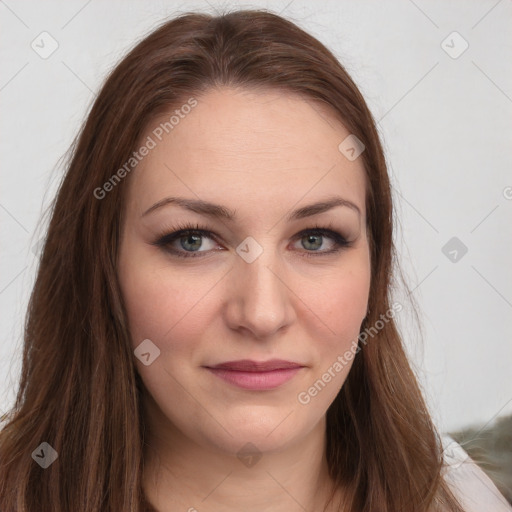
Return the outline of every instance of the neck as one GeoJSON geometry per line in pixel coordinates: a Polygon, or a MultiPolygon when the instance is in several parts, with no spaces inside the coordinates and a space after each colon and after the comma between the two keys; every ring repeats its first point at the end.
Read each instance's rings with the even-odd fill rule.
{"type": "Polygon", "coordinates": [[[147,417],[150,425],[148,439],[144,455],[145,459],[144,487],[147,498],[159,512],[169,512],[179,510],[190,512],[238,511],[257,512],[268,509],[270,503],[273,512],[298,512],[323,510],[333,484],[329,476],[325,452],[325,417],[299,442],[284,449],[262,453],[252,459],[248,457],[243,459],[190,439],[167,420],[162,421],[162,413],[149,406],[147,417]]]}

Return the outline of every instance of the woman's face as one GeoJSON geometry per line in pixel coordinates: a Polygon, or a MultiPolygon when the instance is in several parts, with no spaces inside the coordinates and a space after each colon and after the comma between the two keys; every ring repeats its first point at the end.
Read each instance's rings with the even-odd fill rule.
{"type": "Polygon", "coordinates": [[[337,147],[350,134],[327,110],[291,94],[222,88],[198,97],[196,107],[179,109],[179,121],[162,133],[161,122],[168,121],[173,112],[156,120],[141,140],[149,147],[155,143],[131,174],[119,256],[119,279],[126,306],[138,371],[152,399],[148,408],[151,428],[160,433],[173,432],[201,446],[234,454],[249,442],[262,452],[286,447],[301,440],[320,424],[347,376],[352,361],[343,354],[354,348],[367,307],[370,282],[370,261],[365,218],[365,179],[362,158],[347,159],[337,147]],[[277,359],[296,364],[297,368],[253,372],[259,368],[233,365],[223,371],[211,369],[222,363],[244,360],[264,362],[277,359]],[[162,238],[188,225],[210,232],[162,238]],[[303,208],[336,198],[343,201],[331,208],[303,208]],[[344,246],[333,234],[307,231],[315,227],[333,230],[349,243],[344,246]],[[190,208],[171,201],[152,207],[170,196],[190,202],[190,208]],[[232,217],[214,215],[229,212],[232,217]]]}

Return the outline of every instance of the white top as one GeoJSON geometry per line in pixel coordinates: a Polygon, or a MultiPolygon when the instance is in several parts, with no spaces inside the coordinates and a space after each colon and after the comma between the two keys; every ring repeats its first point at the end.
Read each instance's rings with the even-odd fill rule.
{"type": "Polygon", "coordinates": [[[512,507],[503,496],[489,477],[474,462],[460,445],[448,435],[443,435],[443,442],[445,466],[443,468],[443,475],[445,480],[466,512],[512,512],[512,507]]]}

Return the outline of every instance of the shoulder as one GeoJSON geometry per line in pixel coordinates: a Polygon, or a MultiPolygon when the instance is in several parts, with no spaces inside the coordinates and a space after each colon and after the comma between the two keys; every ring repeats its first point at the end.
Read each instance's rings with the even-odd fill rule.
{"type": "Polygon", "coordinates": [[[483,470],[472,460],[461,446],[447,434],[442,437],[444,462],[443,469],[443,477],[459,501],[466,512],[479,512],[483,511],[504,512],[512,512],[512,507],[506,500],[483,470]]]}

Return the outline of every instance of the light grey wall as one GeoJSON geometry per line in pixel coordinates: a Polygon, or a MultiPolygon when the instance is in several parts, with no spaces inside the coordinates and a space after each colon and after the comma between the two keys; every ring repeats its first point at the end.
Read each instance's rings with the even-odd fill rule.
{"type": "MultiPolygon", "coordinates": [[[[13,399],[20,366],[21,335],[27,301],[34,278],[36,259],[33,249],[43,232],[36,229],[43,208],[52,198],[63,169],[57,165],[79,127],[105,75],[130,46],[165,19],[181,11],[226,6],[267,7],[292,19],[332,49],[359,85],[377,120],[388,158],[399,220],[397,242],[406,277],[420,308],[425,329],[422,343],[413,327],[408,307],[399,317],[408,348],[439,427],[445,431],[475,422],[490,422],[497,416],[512,412],[512,380],[509,375],[512,361],[512,227],[512,154],[510,146],[512,131],[512,40],[510,36],[512,5],[511,1],[335,1],[235,2],[52,1],[43,2],[6,0],[0,2],[0,51],[2,72],[0,76],[0,153],[1,163],[0,216],[0,305],[1,319],[0,364],[0,410],[8,408],[13,399]],[[455,236],[454,246],[444,247],[455,236]]],[[[404,300],[403,289],[396,297],[404,300]]]]}

